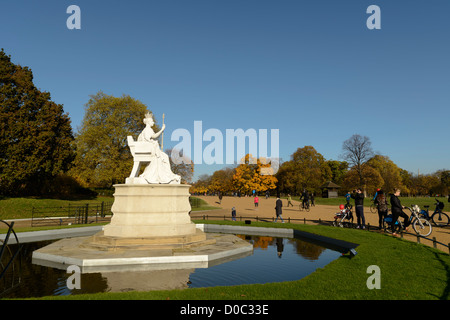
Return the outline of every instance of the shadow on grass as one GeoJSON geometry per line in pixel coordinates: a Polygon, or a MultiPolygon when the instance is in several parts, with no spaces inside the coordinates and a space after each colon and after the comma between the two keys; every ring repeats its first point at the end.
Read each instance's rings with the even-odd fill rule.
{"type": "Polygon", "coordinates": [[[447,275],[446,286],[442,293],[441,297],[430,293],[433,296],[440,300],[449,300],[450,298],[450,266],[440,257],[443,256],[448,256],[448,254],[444,253],[439,253],[431,250],[431,248],[427,249],[432,252],[436,258],[441,264],[445,270],[447,275]]]}

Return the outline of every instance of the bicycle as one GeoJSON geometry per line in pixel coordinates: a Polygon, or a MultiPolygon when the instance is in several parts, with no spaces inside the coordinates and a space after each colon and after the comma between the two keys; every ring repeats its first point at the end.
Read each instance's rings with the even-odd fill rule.
{"type": "MultiPolygon", "coordinates": [[[[404,207],[412,212],[410,216],[409,221],[417,235],[424,237],[426,237],[432,233],[432,227],[429,221],[424,218],[420,218],[418,214],[420,213],[420,209],[417,205],[413,205],[410,207],[404,207]]],[[[396,226],[392,231],[391,221],[392,223],[392,215],[388,215],[383,221],[384,227],[385,232],[391,233],[396,231],[397,227],[398,228],[403,231],[403,223],[398,219],[395,224],[396,226]]]]}
{"type": "Polygon", "coordinates": [[[310,210],[310,206],[309,201],[310,200],[303,202],[299,205],[300,212],[301,211],[305,210],[307,212],[311,211],[310,210]]]}
{"type": "Polygon", "coordinates": [[[443,212],[442,211],[444,207],[444,203],[439,201],[436,197],[435,199],[437,202],[436,201],[435,206],[436,206],[434,212],[432,213],[430,217],[429,210],[430,205],[426,205],[423,207],[427,210],[421,210],[419,214],[429,221],[431,220],[435,226],[440,227],[445,227],[449,225],[450,223],[450,219],[448,215],[443,212]]]}
{"type": "Polygon", "coordinates": [[[373,213],[377,213],[377,205],[375,200],[373,198],[371,201],[372,203],[370,207],[370,212],[373,213]]]}

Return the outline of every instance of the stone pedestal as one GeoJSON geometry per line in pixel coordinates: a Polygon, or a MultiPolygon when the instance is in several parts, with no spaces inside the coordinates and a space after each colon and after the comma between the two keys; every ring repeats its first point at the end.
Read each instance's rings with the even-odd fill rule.
{"type": "Polygon", "coordinates": [[[60,240],[33,252],[33,263],[64,269],[69,265],[79,265],[83,273],[137,270],[160,270],[208,267],[209,263],[225,259],[238,258],[252,253],[253,247],[250,243],[233,235],[207,234],[201,230],[190,220],[189,185],[173,184],[122,184],[115,186],[115,200],[112,208],[113,216],[110,224],[106,225],[103,230],[92,236],[60,240]]]}
{"type": "Polygon", "coordinates": [[[167,237],[188,236],[196,234],[196,228],[194,223],[190,219],[189,213],[191,209],[189,201],[189,189],[190,185],[176,184],[121,184],[115,185],[114,202],[112,209],[113,215],[111,223],[104,228],[104,236],[124,238],[167,237]]]}

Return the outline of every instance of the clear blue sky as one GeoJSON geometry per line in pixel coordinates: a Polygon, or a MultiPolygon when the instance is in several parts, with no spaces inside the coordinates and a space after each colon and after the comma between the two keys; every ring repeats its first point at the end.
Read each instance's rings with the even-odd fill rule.
{"type": "MultiPolygon", "coordinates": [[[[145,103],[161,124],[163,112],[166,116],[165,148],[177,143],[170,141],[171,132],[180,127],[192,132],[195,119],[203,121],[203,129],[216,128],[225,133],[225,129],[280,129],[280,155],[285,162],[297,148],[310,144],[327,159],[339,160],[343,141],[356,133],[368,136],[375,151],[388,156],[400,167],[413,172],[430,173],[440,169],[450,169],[449,124],[450,108],[450,0],[411,1],[351,0],[301,1],[233,0],[95,1],[75,0],[3,1],[0,13],[0,45],[16,64],[31,67],[37,88],[51,92],[52,100],[63,105],[70,116],[75,130],[81,123],[89,96],[100,91],[117,96],[127,94],[145,103]],[[81,30],[68,30],[66,8],[73,3],[81,8],[81,30]],[[373,3],[381,8],[381,30],[368,30],[366,8],[373,3]]],[[[196,176],[222,167],[201,165],[196,167],[196,176]]]]}

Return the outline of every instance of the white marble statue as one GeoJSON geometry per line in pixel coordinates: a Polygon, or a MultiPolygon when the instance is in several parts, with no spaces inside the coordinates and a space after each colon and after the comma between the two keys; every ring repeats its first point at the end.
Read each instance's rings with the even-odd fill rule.
{"type": "Polygon", "coordinates": [[[162,125],[162,128],[159,132],[155,133],[152,128],[154,124],[152,114],[147,113],[143,121],[146,126],[145,127],[138,137],[137,141],[134,141],[132,136],[128,136],[128,144],[134,160],[134,165],[130,177],[126,179],[126,184],[180,184],[181,177],[173,173],[170,167],[169,157],[161,150],[158,142],[156,139],[161,135],[165,128],[165,124],[162,125]],[[141,175],[138,176],[142,164],[148,164],[141,175]]]}

